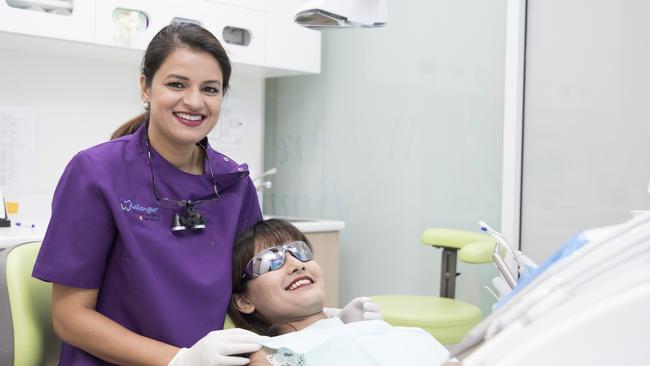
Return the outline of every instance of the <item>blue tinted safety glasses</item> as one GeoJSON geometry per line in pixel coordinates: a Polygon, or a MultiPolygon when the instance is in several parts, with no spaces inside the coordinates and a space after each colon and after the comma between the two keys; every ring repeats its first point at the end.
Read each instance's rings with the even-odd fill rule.
{"type": "Polygon", "coordinates": [[[309,246],[304,241],[295,241],[269,248],[262,251],[255,255],[248,263],[244,271],[243,278],[247,280],[253,279],[265,273],[279,269],[285,264],[285,253],[288,252],[295,258],[302,262],[306,262],[313,259],[313,254],[309,246]]]}

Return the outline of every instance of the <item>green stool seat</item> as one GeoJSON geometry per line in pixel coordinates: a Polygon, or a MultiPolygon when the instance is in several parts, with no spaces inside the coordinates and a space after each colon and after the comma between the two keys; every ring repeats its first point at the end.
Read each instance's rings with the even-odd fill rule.
{"type": "Polygon", "coordinates": [[[460,301],[454,300],[456,277],[461,274],[456,271],[457,259],[467,263],[491,263],[494,246],[494,239],[484,234],[449,228],[428,228],[422,234],[420,240],[423,245],[444,249],[441,256],[440,297],[407,295],[389,295],[373,296],[374,301],[381,307],[381,312],[385,321],[395,326],[404,326],[419,327],[428,332],[442,344],[454,344],[459,343],[469,330],[479,323],[482,317],[480,309],[475,305],[460,301]]]}
{"type": "Polygon", "coordinates": [[[381,311],[384,321],[394,326],[419,327],[428,332],[442,344],[454,344],[459,342],[470,329],[480,322],[482,314],[478,306],[456,300],[447,298],[424,296],[396,295],[385,295],[381,296],[372,296],[373,300],[381,307],[381,311]]]}

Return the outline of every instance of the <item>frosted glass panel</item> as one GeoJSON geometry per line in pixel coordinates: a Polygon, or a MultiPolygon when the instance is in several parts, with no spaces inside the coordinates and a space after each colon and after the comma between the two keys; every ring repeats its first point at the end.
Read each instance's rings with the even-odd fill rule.
{"type": "MultiPolygon", "coordinates": [[[[501,147],[503,104],[505,1],[487,2],[479,0],[459,2],[435,1],[398,1],[390,3],[389,25],[384,29],[333,31],[325,32],[323,38],[323,71],[321,75],[276,79],[267,81],[267,107],[265,153],[265,168],[278,167],[273,190],[264,195],[264,209],[269,213],[345,220],[347,227],[342,233],[340,298],[343,303],[356,296],[382,294],[438,294],[440,255],[438,250],[420,245],[419,238],[424,229],[436,226],[477,230],[476,221],[484,220],[498,227],[500,223],[501,147]]],[[[461,266],[457,297],[481,304],[486,312],[493,300],[480,284],[488,283],[495,270],[489,265],[461,266]]]]}
{"type": "Polygon", "coordinates": [[[650,2],[643,0],[528,0],[525,103],[522,216],[522,248],[536,260],[544,259],[565,240],[578,230],[620,222],[631,217],[630,209],[650,209],[648,186],[650,179],[650,38],[650,2]]]}

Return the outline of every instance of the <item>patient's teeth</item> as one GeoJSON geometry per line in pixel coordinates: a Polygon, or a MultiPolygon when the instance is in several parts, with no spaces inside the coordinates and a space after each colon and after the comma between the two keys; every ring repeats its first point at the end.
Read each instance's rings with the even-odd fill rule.
{"type": "Polygon", "coordinates": [[[293,290],[301,286],[310,284],[312,283],[310,280],[306,279],[302,279],[298,281],[297,281],[290,285],[288,289],[291,290],[293,290]]]}

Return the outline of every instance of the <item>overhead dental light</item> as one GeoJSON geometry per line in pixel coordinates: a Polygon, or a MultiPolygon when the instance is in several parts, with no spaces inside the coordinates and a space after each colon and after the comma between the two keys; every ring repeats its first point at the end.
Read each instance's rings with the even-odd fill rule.
{"type": "Polygon", "coordinates": [[[304,5],[299,8],[294,17],[295,22],[308,28],[319,30],[323,29],[356,27],[373,28],[385,26],[387,22],[387,8],[385,0],[309,0],[304,5]]]}

